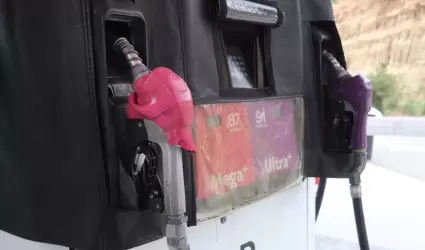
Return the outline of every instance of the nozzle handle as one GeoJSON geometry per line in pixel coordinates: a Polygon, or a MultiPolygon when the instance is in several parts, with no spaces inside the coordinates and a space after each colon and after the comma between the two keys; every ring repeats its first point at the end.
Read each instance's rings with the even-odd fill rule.
{"type": "Polygon", "coordinates": [[[364,76],[360,74],[353,77],[344,78],[339,80],[338,84],[334,86],[332,95],[337,99],[342,100],[350,104],[354,112],[352,134],[352,148],[355,150],[365,149],[367,145],[366,144],[366,133],[368,114],[372,106],[372,90],[371,81],[364,76]]]}

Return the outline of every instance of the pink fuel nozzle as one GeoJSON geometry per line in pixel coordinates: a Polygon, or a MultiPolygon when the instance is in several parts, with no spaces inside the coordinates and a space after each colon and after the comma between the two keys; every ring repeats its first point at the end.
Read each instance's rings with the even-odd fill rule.
{"type": "Polygon", "coordinates": [[[178,145],[189,151],[195,151],[196,147],[193,139],[192,130],[192,126],[194,119],[194,112],[192,96],[190,91],[185,81],[178,75],[168,68],[158,67],[151,71],[143,63],[131,44],[124,38],[118,38],[114,44],[115,50],[124,54],[131,68],[134,82],[134,90],[136,91],[129,96],[127,108],[127,116],[131,119],[146,119],[154,121],[164,131],[167,136],[169,144],[174,145],[178,145]]]}

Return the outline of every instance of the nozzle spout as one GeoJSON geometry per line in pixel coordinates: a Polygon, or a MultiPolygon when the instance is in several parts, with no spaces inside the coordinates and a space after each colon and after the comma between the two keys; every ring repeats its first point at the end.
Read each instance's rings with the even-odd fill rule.
{"type": "Polygon", "coordinates": [[[134,48],[128,41],[126,38],[122,37],[116,40],[114,44],[114,50],[123,54],[131,68],[132,76],[134,81],[140,77],[146,74],[149,74],[150,72],[149,68],[144,64],[138,53],[134,48]]]}

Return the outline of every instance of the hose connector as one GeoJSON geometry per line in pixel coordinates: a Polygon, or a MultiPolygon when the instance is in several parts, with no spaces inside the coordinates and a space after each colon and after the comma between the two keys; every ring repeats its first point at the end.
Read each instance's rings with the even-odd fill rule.
{"type": "Polygon", "coordinates": [[[360,198],[362,197],[361,178],[360,179],[361,172],[357,172],[353,174],[352,174],[349,179],[350,185],[350,193],[352,198],[360,198]]]}
{"type": "Polygon", "coordinates": [[[135,81],[142,76],[150,73],[150,71],[148,67],[144,64],[138,53],[134,48],[128,41],[126,38],[122,37],[116,40],[114,44],[114,50],[117,52],[121,52],[125,57],[131,69],[133,80],[134,81],[135,81]]]}
{"type": "Polygon", "coordinates": [[[168,216],[168,223],[166,227],[166,234],[168,249],[171,250],[190,250],[190,247],[188,243],[187,234],[186,229],[187,231],[187,217],[183,214],[179,214],[181,215],[173,216],[168,216]]]}
{"type": "Polygon", "coordinates": [[[333,68],[334,69],[338,79],[346,77],[351,77],[350,73],[344,68],[332,54],[325,50],[326,51],[323,51],[322,55],[332,64],[333,68]]]}

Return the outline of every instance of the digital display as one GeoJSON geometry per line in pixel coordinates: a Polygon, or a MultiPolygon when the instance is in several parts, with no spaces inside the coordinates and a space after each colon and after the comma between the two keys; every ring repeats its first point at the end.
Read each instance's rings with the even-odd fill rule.
{"type": "Polygon", "coordinates": [[[253,82],[248,70],[247,66],[246,61],[242,52],[240,48],[234,47],[228,47],[227,49],[228,55],[227,57],[228,61],[229,69],[231,76],[232,87],[235,88],[253,88],[253,82]]]}

